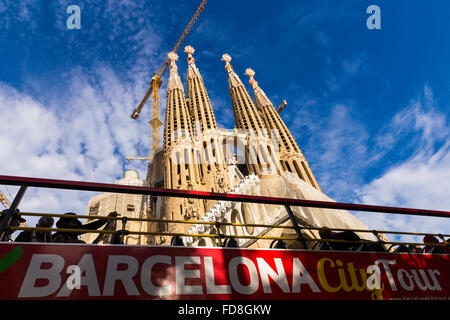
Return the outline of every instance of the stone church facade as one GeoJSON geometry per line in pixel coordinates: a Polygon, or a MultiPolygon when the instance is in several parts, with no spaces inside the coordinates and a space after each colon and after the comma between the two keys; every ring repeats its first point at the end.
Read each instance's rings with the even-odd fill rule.
{"type": "MultiPolygon", "coordinates": [[[[158,151],[149,165],[146,180],[141,180],[130,172],[116,183],[129,183],[130,179],[139,185],[185,190],[192,190],[314,200],[333,201],[322,192],[306,159],[290,131],[270,100],[254,78],[255,72],[249,68],[245,71],[253,92],[253,99],[231,64],[231,56],[227,54],[222,55],[225,66],[236,128],[232,131],[218,128],[212,106],[203,79],[195,62],[193,47],[186,46],[187,62],[186,91],[179,75],[177,65],[178,55],[172,52],[168,54],[170,75],[168,81],[163,148],[158,151]]],[[[217,224],[196,224],[127,222],[126,229],[153,232],[165,232],[189,234],[215,234],[219,232],[226,235],[249,236],[295,237],[294,229],[256,226],[229,226],[221,223],[260,224],[275,226],[292,226],[284,206],[170,197],[145,197],[137,195],[119,195],[120,199],[113,200],[115,195],[104,194],[91,199],[88,205],[87,215],[107,215],[114,201],[119,202],[120,214],[148,218],[190,221],[209,221],[217,224]]],[[[368,229],[360,220],[345,210],[298,207],[291,207],[299,226],[362,229],[368,229]]],[[[124,237],[127,244],[146,244],[169,245],[171,237],[155,236],[129,236],[124,237]]],[[[220,239],[205,237],[183,236],[183,243],[188,246],[219,246],[223,243],[220,239]]],[[[240,247],[269,247],[271,241],[264,239],[237,238],[240,247]]],[[[319,238],[317,232],[304,230],[306,238],[319,238]]],[[[289,248],[299,248],[299,241],[286,241],[289,248]]],[[[373,236],[367,233],[359,233],[362,239],[374,240],[373,236]]],[[[122,228],[118,221],[117,230],[122,228]]]]}

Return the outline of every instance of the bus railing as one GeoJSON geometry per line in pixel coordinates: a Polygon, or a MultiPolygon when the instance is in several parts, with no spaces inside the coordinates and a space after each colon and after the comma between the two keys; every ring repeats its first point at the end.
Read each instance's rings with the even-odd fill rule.
{"type": "MultiPolygon", "coordinates": [[[[135,194],[158,196],[194,198],[212,200],[221,200],[237,202],[246,202],[283,205],[286,209],[292,225],[278,225],[247,223],[240,223],[196,220],[173,220],[153,218],[116,217],[84,215],[73,215],[74,218],[99,219],[115,220],[124,222],[122,230],[97,230],[75,229],[62,229],[66,232],[108,234],[120,233],[130,235],[185,237],[195,237],[216,238],[222,245],[222,239],[233,238],[237,239],[274,240],[297,240],[307,249],[306,242],[315,242],[314,246],[321,243],[371,244],[390,245],[390,247],[401,245],[439,247],[445,246],[449,247],[449,242],[445,238],[450,234],[397,231],[315,227],[307,226],[299,226],[289,206],[314,207],[319,208],[363,211],[441,217],[450,217],[450,212],[446,211],[380,206],[323,201],[230,194],[185,190],[120,185],[99,183],[9,176],[0,175],[0,184],[20,186],[20,189],[11,205],[10,209],[3,211],[4,218],[0,225],[0,231],[1,239],[7,230],[14,231],[21,230],[58,232],[62,230],[55,228],[19,227],[10,225],[11,220],[15,213],[28,187],[36,187],[71,190],[135,194]],[[276,236],[225,234],[219,228],[215,228],[215,234],[197,233],[164,232],[130,231],[124,227],[127,221],[162,223],[189,224],[208,224],[218,226],[255,227],[290,229],[296,231],[296,236],[276,236]],[[348,231],[366,233],[372,233],[379,241],[361,240],[356,241],[348,240],[312,238],[303,237],[302,230],[320,231],[325,229],[332,231],[348,231]],[[444,241],[441,243],[429,243],[386,241],[379,237],[380,234],[388,234],[438,237],[444,241]]],[[[20,216],[32,216],[71,217],[67,214],[20,212],[20,216]]]]}
{"type": "MultiPolygon", "coordinates": [[[[441,238],[445,243],[432,243],[396,241],[388,241],[382,240],[378,241],[364,240],[353,241],[349,240],[329,239],[305,238],[304,241],[322,243],[330,242],[335,243],[358,244],[367,244],[380,243],[393,246],[400,245],[410,245],[440,247],[450,245],[445,238],[450,236],[450,234],[432,233],[406,232],[379,230],[354,229],[342,228],[330,228],[308,227],[302,226],[301,230],[314,230],[318,231],[326,229],[332,231],[349,231],[365,233],[399,234],[403,235],[426,236],[432,236],[441,238]]],[[[64,229],[64,232],[80,233],[113,234],[123,231],[128,235],[161,236],[180,237],[193,237],[221,239],[229,238],[244,239],[271,240],[298,240],[298,236],[258,236],[216,233],[212,234],[198,233],[200,234],[175,232],[149,232],[122,230],[95,230],[77,229],[64,229]]],[[[202,221],[189,221],[175,220],[157,219],[127,218],[131,221],[148,222],[179,223],[180,224],[207,224],[216,225],[218,223],[202,221]]],[[[254,227],[276,228],[285,229],[293,229],[293,226],[286,226],[262,224],[231,223],[226,222],[218,224],[225,226],[254,227]]],[[[10,230],[15,231],[27,230],[31,231],[54,232],[62,231],[61,229],[53,228],[25,227],[10,227],[10,230]]],[[[21,216],[34,216],[71,217],[70,215],[56,214],[47,214],[20,212],[21,216]]],[[[121,220],[121,217],[95,216],[96,219],[121,220]]],[[[92,216],[78,215],[74,215],[75,218],[93,218],[92,216]]]]}

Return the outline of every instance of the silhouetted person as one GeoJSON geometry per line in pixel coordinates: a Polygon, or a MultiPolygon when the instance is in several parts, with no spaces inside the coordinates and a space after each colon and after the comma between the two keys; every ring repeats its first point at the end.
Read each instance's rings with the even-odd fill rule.
{"type": "Polygon", "coordinates": [[[270,248],[281,249],[287,249],[287,247],[286,243],[282,240],[273,240],[270,245],[270,248]]]}
{"type": "Polygon", "coordinates": [[[228,238],[224,241],[223,246],[224,247],[239,248],[239,245],[236,239],[234,238],[228,238]]]}
{"type": "Polygon", "coordinates": [[[181,237],[177,236],[173,236],[175,237],[172,237],[171,242],[171,246],[184,246],[184,243],[181,237]]]}
{"type": "MultiPolygon", "coordinates": [[[[112,237],[116,234],[113,234],[99,233],[97,237],[93,240],[92,244],[97,244],[101,241],[103,241],[104,245],[106,243],[112,243],[113,239],[115,241],[117,241],[117,238],[112,237]]],[[[116,220],[109,220],[104,227],[103,230],[114,231],[116,230],[117,223],[116,220]]]]}
{"type": "MultiPolygon", "coordinates": [[[[52,242],[52,233],[49,231],[40,231],[24,230],[16,237],[15,242],[52,242]]],[[[54,223],[53,217],[48,216],[44,216],[39,219],[36,225],[36,228],[51,228],[54,223]]]]}
{"type": "MultiPolygon", "coordinates": [[[[423,251],[424,253],[443,254],[450,254],[450,251],[448,247],[442,246],[433,246],[427,245],[429,246],[425,246],[423,251]]],[[[430,235],[426,235],[423,239],[424,244],[438,244],[440,243],[438,239],[434,236],[430,235]]],[[[442,244],[446,244],[443,241],[442,244]]]]}
{"type": "MultiPolygon", "coordinates": [[[[12,218],[9,225],[11,227],[19,227],[21,223],[26,222],[26,219],[22,218],[20,214],[19,213],[19,209],[16,209],[15,214],[12,218]]],[[[11,235],[15,232],[9,229],[5,231],[3,236],[0,240],[5,242],[12,241],[11,235]]],[[[0,226],[5,216],[5,212],[8,210],[4,210],[2,215],[0,217],[0,226]]]]}
{"type": "MultiPolygon", "coordinates": [[[[103,219],[101,218],[93,222],[84,225],[75,217],[62,217],[57,221],[56,225],[58,229],[80,229],[84,231],[76,232],[66,232],[62,230],[55,233],[52,238],[52,242],[67,243],[86,243],[77,237],[85,233],[89,232],[89,230],[96,230],[101,227],[108,222],[108,219],[103,219]]],[[[111,212],[108,216],[112,217],[116,217],[118,215],[117,212],[111,212]]],[[[74,213],[66,213],[63,215],[77,215],[74,213]]]]}
{"type": "MultiPolygon", "coordinates": [[[[325,227],[319,230],[319,234],[322,239],[329,240],[340,240],[355,241],[359,241],[360,237],[353,231],[349,230],[338,232],[334,232],[330,229],[325,227]]],[[[359,245],[354,243],[338,242],[327,242],[329,249],[334,250],[339,250],[346,251],[358,246],[359,245]]],[[[322,250],[326,250],[326,244],[320,247],[322,250]]]]}

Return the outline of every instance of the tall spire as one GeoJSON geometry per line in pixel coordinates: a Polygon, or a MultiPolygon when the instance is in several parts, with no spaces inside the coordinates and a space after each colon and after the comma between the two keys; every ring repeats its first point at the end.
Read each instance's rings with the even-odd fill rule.
{"type": "Polygon", "coordinates": [[[176,64],[176,61],[178,61],[178,55],[174,52],[169,52],[168,55],[170,62],[169,68],[170,72],[167,90],[169,90],[180,89],[184,94],[184,89],[182,84],[181,79],[178,73],[178,68],[176,64]]]}
{"type": "Polygon", "coordinates": [[[171,51],[168,55],[170,62],[169,68],[170,72],[167,90],[167,99],[165,124],[164,133],[164,149],[166,153],[169,152],[169,148],[179,141],[187,136],[192,137],[192,127],[188,110],[186,104],[183,85],[181,81],[176,63],[178,59],[178,55],[171,51]]]}
{"type": "Polygon", "coordinates": [[[188,68],[187,75],[188,79],[190,79],[194,77],[200,77],[201,79],[201,76],[195,64],[195,59],[193,56],[194,52],[195,54],[195,49],[191,46],[189,45],[185,47],[184,52],[188,54],[187,63],[188,61],[188,68]]]}
{"type": "Polygon", "coordinates": [[[207,92],[201,75],[195,63],[195,59],[193,56],[195,49],[191,46],[186,46],[184,52],[188,53],[187,85],[188,93],[188,105],[192,118],[192,122],[193,126],[200,125],[201,132],[208,129],[217,129],[216,121],[209,97],[207,92]]]}
{"type": "Polygon", "coordinates": [[[233,87],[243,86],[243,84],[238,75],[235,73],[233,68],[231,64],[230,63],[232,59],[230,55],[226,53],[222,55],[222,59],[221,60],[225,62],[225,69],[227,70],[228,74],[228,79],[230,87],[230,88],[233,87]]]}
{"type": "Polygon", "coordinates": [[[265,93],[259,86],[258,82],[254,79],[255,71],[247,67],[245,75],[249,76],[249,82],[253,89],[254,93],[254,99],[263,119],[266,127],[270,134],[275,134],[280,144],[280,161],[284,170],[295,173],[302,179],[320,191],[320,188],[304,156],[294,138],[282,119],[265,93]]]}
{"type": "MultiPolygon", "coordinates": [[[[170,72],[167,90],[167,98],[164,133],[164,187],[175,189],[196,189],[199,183],[197,169],[194,163],[193,140],[193,136],[191,120],[186,101],[183,86],[178,71],[176,63],[178,56],[175,52],[171,52],[167,55],[170,60],[170,72]]],[[[198,218],[202,213],[201,207],[198,200],[194,199],[186,199],[170,197],[166,197],[164,213],[165,217],[169,219],[190,219],[194,217],[198,218]]],[[[175,232],[177,231],[186,232],[187,226],[179,226],[169,225],[167,231],[175,232]]]]}
{"type": "Polygon", "coordinates": [[[236,125],[238,129],[251,130],[265,130],[264,124],[256,109],[254,104],[247,91],[244,85],[230,63],[232,58],[229,54],[222,54],[222,61],[225,61],[225,68],[228,73],[228,80],[230,92],[235,118],[236,125]]]}
{"type": "MultiPolygon", "coordinates": [[[[200,180],[199,188],[203,191],[226,192],[230,189],[228,178],[228,169],[224,154],[222,138],[217,128],[216,120],[214,114],[208,94],[201,75],[195,63],[195,59],[193,56],[195,49],[191,46],[186,46],[184,50],[188,55],[187,83],[188,99],[188,105],[194,130],[196,143],[195,150],[196,162],[200,180]]],[[[214,205],[215,201],[205,201],[205,211],[207,211],[214,205]]]]}
{"type": "Polygon", "coordinates": [[[262,89],[258,86],[258,82],[254,79],[255,72],[252,68],[247,68],[245,73],[244,74],[250,77],[249,82],[254,91],[254,99],[257,107],[260,108],[260,106],[266,105],[270,105],[272,104],[262,89]]]}
{"type": "Polygon", "coordinates": [[[235,118],[236,128],[245,130],[248,135],[249,139],[246,150],[246,160],[249,171],[258,175],[270,175],[276,173],[280,173],[282,170],[277,159],[277,151],[275,146],[271,145],[267,134],[267,130],[260,115],[241,80],[234,70],[231,64],[231,57],[228,53],[221,56],[223,61],[225,61],[225,68],[228,73],[228,80],[231,100],[235,118]]]}

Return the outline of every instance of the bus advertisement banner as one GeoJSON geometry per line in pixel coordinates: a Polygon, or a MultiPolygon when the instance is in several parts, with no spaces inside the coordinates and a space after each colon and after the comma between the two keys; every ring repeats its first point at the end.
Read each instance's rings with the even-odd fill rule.
{"type": "Polygon", "coordinates": [[[264,249],[215,248],[197,248],[166,246],[148,246],[14,243],[0,243],[0,300],[41,300],[145,299],[190,300],[194,299],[213,300],[243,300],[247,299],[270,300],[341,300],[421,299],[426,300],[450,300],[450,255],[436,255],[426,254],[320,251],[264,249]]]}

